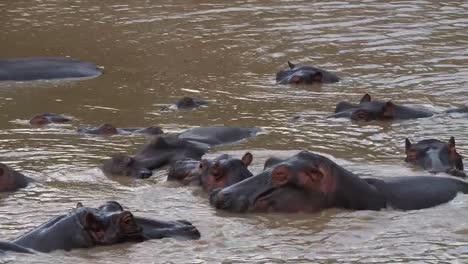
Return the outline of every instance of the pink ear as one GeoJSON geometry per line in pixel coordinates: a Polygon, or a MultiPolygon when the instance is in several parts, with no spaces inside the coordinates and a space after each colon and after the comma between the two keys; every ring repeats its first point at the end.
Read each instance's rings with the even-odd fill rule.
{"type": "Polygon", "coordinates": [[[295,68],[295,65],[289,61],[288,62],[287,61],[288,65],[290,68],[291,69],[295,68]]]}
{"type": "Polygon", "coordinates": [[[405,148],[407,152],[410,148],[411,148],[412,144],[408,138],[406,138],[405,141],[405,148]]]}
{"type": "Polygon", "coordinates": [[[386,102],[386,103],[383,108],[383,116],[389,118],[393,118],[396,106],[395,104],[390,101],[386,102]]]}
{"type": "Polygon", "coordinates": [[[370,102],[371,100],[371,96],[367,93],[361,98],[360,103],[366,102],[370,102]]]}
{"type": "Polygon", "coordinates": [[[449,148],[455,150],[455,140],[453,136],[451,137],[450,138],[448,144],[449,144],[449,148]]]}
{"type": "Polygon", "coordinates": [[[243,159],[241,159],[245,166],[248,167],[251,163],[253,160],[253,156],[250,152],[246,152],[242,158],[243,159]]]}

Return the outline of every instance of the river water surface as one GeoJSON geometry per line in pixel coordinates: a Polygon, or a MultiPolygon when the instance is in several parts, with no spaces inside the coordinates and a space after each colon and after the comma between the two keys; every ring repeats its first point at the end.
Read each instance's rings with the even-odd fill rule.
{"type": "Polygon", "coordinates": [[[237,215],[220,212],[209,206],[206,196],[195,189],[166,183],[164,169],[148,180],[118,181],[105,177],[99,169],[102,160],[114,152],[132,153],[149,139],[143,136],[120,136],[102,137],[80,136],[74,130],[80,126],[96,126],[106,121],[120,127],[162,126],[163,130],[177,132],[190,127],[219,125],[234,126],[257,126],[264,129],[264,134],[237,144],[215,148],[207,156],[213,157],[225,152],[239,156],[250,150],[254,156],[252,170],[257,174],[262,168],[262,163],[272,155],[286,157],[302,149],[319,152],[359,175],[381,177],[428,174],[404,163],[404,138],[408,137],[415,141],[430,138],[445,140],[454,135],[460,155],[468,155],[467,114],[439,114],[429,118],[399,122],[359,124],[326,118],[340,100],[358,101],[366,91],[377,99],[391,99],[398,103],[431,109],[437,112],[468,103],[468,3],[464,1],[311,1],[273,1],[251,0],[228,1],[86,0],[1,0],[0,5],[0,57],[69,56],[93,62],[104,67],[105,74],[95,79],[73,82],[0,83],[0,160],[38,181],[27,188],[0,198],[0,239],[11,239],[55,216],[67,211],[80,201],[89,206],[96,206],[108,200],[116,200],[139,215],[162,219],[188,219],[203,233],[199,241],[156,240],[132,245],[127,244],[30,256],[10,253],[0,261],[15,263],[348,263],[468,263],[468,195],[460,195],[450,203],[433,208],[409,212],[328,210],[318,214],[269,214],[237,215]],[[336,72],[343,80],[337,84],[318,86],[279,86],[274,83],[275,72],[286,67],[288,60],[298,63],[311,64],[336,72]],[[32,129],[26,123],[35,113],[52,112],[74,117],[74,124],[32,129]],[[211,106],[191,111],[160,112],[161,107],[183,96],[191,96],[211,100],[211,106]]]}

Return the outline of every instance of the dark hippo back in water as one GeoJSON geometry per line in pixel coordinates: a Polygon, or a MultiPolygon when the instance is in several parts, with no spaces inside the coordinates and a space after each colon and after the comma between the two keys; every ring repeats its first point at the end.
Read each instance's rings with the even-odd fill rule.
{"type": "Polygon", "coordinates": [[[85,62],[75,59],[63,57],[48,57],[40,58],[35,58],[0,59],[0,81],[22,81],[45,80],[57,79],[78,78],[89,78],[96,77],[102,74],[102,69],[98,68],[95,64],[85,62]]]}

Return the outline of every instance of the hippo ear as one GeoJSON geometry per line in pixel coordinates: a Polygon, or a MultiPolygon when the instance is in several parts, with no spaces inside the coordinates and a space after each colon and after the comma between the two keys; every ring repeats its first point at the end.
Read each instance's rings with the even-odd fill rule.
{"type": "Polygon", "coordinates": [[[289,61],[288,62],[287,61],[288,65],[290,68],[291,69],[295,68],[295,65],[289,61]]]}
{"type": "Polygon", "coordinates": [[[412,144],[408,138],[406,138],[405,141],[405,150],[408,151],[409,151],[410,147],[411,149],[412,144]]]}
{"type": "Polygon", "coordinates": [[[82,202],[79,202],[77,203],[75,208],[79,208],[83,207],[83,206],[82,202]]]}
{"type": "Polygon", "coordinates": [[[393,118],[395,112],[396,106],[393,102],[389,101],[388,102],[387,101],[383,107],[383,114],[382,112],[383,117],[389,118],[393,118]]]}
{"type": "Polygon", "coordinates": [[[454,149],[455,149],[455,140],[453,136],[451,136],[448,143],[449,147],[449,148],[454,149]]]}
{"type": "Polygon", "coordinates": [[[248,167],[251,163],[253,159],[253,155],[249,152],[246,152],[242,158],[243,159],[241,159],[245,166],[248,167]]]}
{"type": "Polygon", "coordinates": [[[361,98],[360,103],[360,104],[366,102],[370,102],[371,100],[371,96],[367,93],[361,98]]]}
{"type": "Polygon", "coordinates": [[[288,166],[284,165],[279,165],[281,166],[277,166],[271,173],[271,180],[274,185],[279,186],[283,185],[287,183],[290,177],[290,173],[291,174],[289,169],[288,166]]]}
{"type": "Polygon", "coordinates": [[[323,81],[323,74],[321,72],[318,72],[314,73],[311,77],[311,78],[313,82],[322,83],[323,81]]]}
{"type": "Polygon", "coordinates": [[[274,157],[271,157],[265,161],[264,166],[264,170],[283,161],[282,159],[274,157]]]}

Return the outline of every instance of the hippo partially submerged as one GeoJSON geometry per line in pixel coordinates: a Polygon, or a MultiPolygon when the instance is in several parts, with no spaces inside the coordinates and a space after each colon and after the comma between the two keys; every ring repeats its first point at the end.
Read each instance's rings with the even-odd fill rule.
{"type": "Polygon", "coordinates": [[[102,74],[102,69],[98,68],[95,64],[65,57],[36,57],[32,58],[0,59],[0,81],[25,81],[42,80],[63,79],[76,78],[74,79],[96,77],[102,74]]]}
{"type": "Polygon", "coordinates": [[[25,176],[21,173],[2,163],[0,163],[0,192],[10,192],[18,190],[18,189],[26,187],[30,181],[33,181],[30,178],[25,176]]]}
{"type": "Polygon", "coordinates": [[[81,203],[78,204],[76,209],[65,215],[58,216],[26,233],[10,242],[0,242],[0,251],[13,251],[23,253],[33,253],[34,251],[45,252],[50,252],[56,250],[70,250],[80,248],[88,248],[101,245],[110,245],[125,242],[139,242],[151,239],[158,239],[169,237],[188,239],[198,239],[200,235],[199,231],[189,222],[184,220],[172,221],[161,221],[135,216],[129,211],[124,210],[120,204],[111,200],[98,208],[83,207],[81,203]]]}
{"type": "Polygon", "coordinates": [[[451,137],[447,143],[436,139],[425,139],[414,144],[408,139],[405,140],[406,162],[416,165],[432,173],[444,172],[454,176],[465,178],[467,176],[463,171],[464,167],[461,155],[456,150],[454,137],[451,137]]]}
{"type": "Polygon", "coordinates": [[[331,83],[338,82],[340,79],[335,74],[322,69],[317,68],[312,66],[297,66],[289,61],[288,62],[289,69],[279,71],[276,75],[276,82],[279,84],[312,84],[331,83]]]}
{"type": "Polygon", "coordinates": [[[386,208],[402,210],[413,210],[433,207],[447,202],[453,199],[459,192],[468,193],[468,183],[454,178],[447,178],[427,176],[395,177],[382,179],[372,178],[361,178],[345,169],[323,156],[305,151],[303,151],[285,160],[277,159],[269,163],[266,170],[259,174],[243,181],[225,188],[216,190],[211,194],[210,203],[217,208],[235,212],[267,212],[271,211],[286,212],[317,212],[329,208],[339,208],[355,210],[380,210],[386,208]]]}

